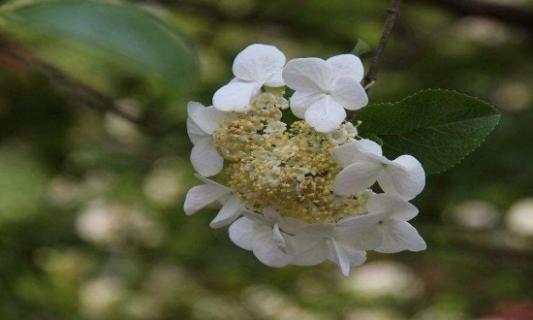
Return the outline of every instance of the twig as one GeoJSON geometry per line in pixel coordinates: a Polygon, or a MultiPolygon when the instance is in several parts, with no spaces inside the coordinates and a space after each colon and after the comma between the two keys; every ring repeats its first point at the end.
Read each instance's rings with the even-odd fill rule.
{"type": "Polygon", "coordinates": [[[36,72],[44,76],[54,88],[63,93],[72,104],[90,108],[99,112],[109,112],[137,125],[143,129],[150,131],[162,132],[167,130],[169,126],[163,126],[151,122],[145,117],[140,117],[134,116],[124,111],[116,105],[115,100],[111,97],[99,92],[77,80],[71,78],[58,69],[46,63],[34,55],[31,51],[5,36],[0,33],[0,66],[4,67],[16,72],[23,73],[31,73],[36,72]]]}
{"type": "Polygon", "coordinates": [[[367,91],[375,82],[377,78],[378,70],[379,72],[380,63],[384,53],[386,45],[391,34],[395,23],[400,11],[401,0],[391,0],[389,8],[387,10],[387,16],[385,21],[384,28],[382,35],[379,41],[377,49],[368,72],[363,80],[363,85],[367,91]]]}

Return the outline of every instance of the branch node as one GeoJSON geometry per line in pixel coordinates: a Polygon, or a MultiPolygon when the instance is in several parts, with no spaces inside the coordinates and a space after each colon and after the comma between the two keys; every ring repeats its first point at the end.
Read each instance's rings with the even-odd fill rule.
{"type": "Polygon", "coordinates": [[[389,8],[386,10],[387,16],[385,20],[383,32],[379,41],[377,49],[375,54],[372,60],[372,63],[364,79],[363,80],[362,84],[366,91],[375,83],[379,69],[380,65],[381,59],[384,53],[386,45],[391,34],[395,23],[400,11],[401,0],[391,0],[389,8]]]}

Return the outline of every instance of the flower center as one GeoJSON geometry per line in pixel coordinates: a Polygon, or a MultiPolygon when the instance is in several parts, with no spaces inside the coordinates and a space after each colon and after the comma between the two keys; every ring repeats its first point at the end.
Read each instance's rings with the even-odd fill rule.
{"type": "Polygon", "coordinates": [[[356,131],[351,123],[346,123],[338,130],[328,134],[318,133],[303,121],[296,121],[287,129],[285,123],[281,122],[282,112],[287,106],[287,101],[279,96],[267,93],[254,98],[250,111],[246,113],[232,113],[223,120],[220,127],[214,134],[215,146],[230,164],[226,170],[229,186],[248,208],[260,212],[266,208],[274,208],[280,215],[300,219],[311,223],[316,222],[328,223],[337,221],[348,215],[365,213],[367,195],[340,196],[333,193],[333,181],[340,168],[330,152],[333,147],[346,142],[355,137],[356,131]]]}

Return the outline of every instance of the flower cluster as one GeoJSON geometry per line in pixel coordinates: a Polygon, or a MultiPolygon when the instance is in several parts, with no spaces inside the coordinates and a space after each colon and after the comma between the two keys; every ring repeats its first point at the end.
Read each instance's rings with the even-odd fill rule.
{"type": "Polygon", "coordinates": [[[350,54],[337,55],[326,60],[315,58],[300,58],[286,62],[284,54],[275,47],[261,44],[252,44],[237,55],[233,65],[234,79],[214,93],[213,106],[205,107],[196,101],[188,104],[188,132],[193,145],[191,161],[203,184],[190,188],[185,201],[185,213],[191,215],[214,203],[221,204],[221,209],[209,225],[214,228],[229,226],[229,238],[243,249],[251,251],[264,264],[275,267],[289,265],[315,265],[329,259],[337,264],[346,276],[352,267],[362,264],[366,258],[366,251],[373,250],[386,253],[424,250],[427,246],[414,227],[407,222],[418,214],[418,209],[408,202],[424,190],[425,174],[420,162],[410,155],[403,155],[391,161],[385,157],[379,144],[358,136],[357,126],[346,120],[346,110],[359,110],[369,102],[361,83],[364,71],[360,58],[350,54]],[[289,110],[300,120],[289,123],[283,122],[283,114],[289,110]],[[282,94],[285,86],[295,90],[288,101],[282,94]]]}

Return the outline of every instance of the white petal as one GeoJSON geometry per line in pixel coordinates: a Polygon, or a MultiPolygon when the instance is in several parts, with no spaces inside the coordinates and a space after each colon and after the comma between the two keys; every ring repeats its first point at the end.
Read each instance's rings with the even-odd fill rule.
{"type": "Polygon", "coordinates": [[[252,44],[239,53],[236,57],[233,64],[233,72],[236,77],[242,80],[252,82],[258,82],[261,86],[275,74],[280,72],[285,64],[286,60],[285,55],[280,50],[273,46],[261,44],[252,44]]]}
{"type": "Polygon", "coordinates": [[[215,175],[219,173],[223,168],[223,163],[224,159],[218,152],[213,144],[213,140],[211,136],[207,136],[197,141],[194,145],[192,150],[190,159],[193,166],[196,171],[201,175],[207,177],[215,175]]]}
{"type": "Polygon", "coordinates": [[[250,219],[246,217],[242,217],[237,220],[230,225],[229,230],[229,236],[232,241],[238,246],[246,250],[252,250],[253,244],[258,231],[256,227],[256,223],[250,219]]]}
{"type": "Polygon", "coordinates": [[[219,199],[228,193],[228,191],[226,188],[222,188],[214,184],[205,184],[203,185],[195,186],[190,189],[187,194],[184,205],[184,210],[187,215],[191,215],[203,208],[219,199]]]}
{"type": "Polygon", "coordinates": [[[425,185],[425,172],[420,162],[410,155],[403,155],[394,160],[392,164],[386,166],[382,174],[377,178],[380,185],[385,192],[399,194],[407,199],[411,199],[421,193],[425,185]]]}
{"type": "Polygon", "coordinates": [[[295,116],[302,119],[305,117],[305,113],[309,107],[319,100],[325,97],[325,94],[320,92],[306,91],[297,91],[290,97],[290,106],[291,110],[295,116]]]}
{"type": "Polygon", "coordinates": [[[283,252],[274,241],[273,227],[269,226],[263,226],[256,228],[257,232],[252,244],[252,250],[255,256],[264,264],[268,266],[275,267],[281,267],[286,265],[290,262],[291,257],[283,252]]]}
{"type": "Polygon", "coordinates": [[[382,149],[380,145],[374,141],[369,139],[361,139],[354,142],[353,142],[359,151],[365,153],[371,154],[377,156],[382,156],[382,149]]]}
{"type": "Polygon", "coordinates": [[[340,247],[336,241],[332,240],[331,242],[332,248],[332,260],[337,263],[343,275],[348,276],[350,272],[350,260],[348,256],[344,250],[340,247]]]}
{"type": "Polygon", "coordinates": [[[347,195],[359,193],[364,191],[375,183],[378,176],[382,170],[383,166],[380,162],[369,159],[360,159],[350,165],[338,173],[334,181],[334,193],[341,195],[347,195]]]}
{"type": "Polygon", "coordinates": [[[275,224],[273,228],[273,240],[276,245],[283,253],[287,253],[288,249],[288,246],[286,241],[280,229],[278,224],[275,224]]]}
{"type": "Polygon", "coordinates": [[[280,87],[285,85],[284,81],[283,83],[282,73],[282,69],[279,70],[279,71],[273,74],[265,81],[264,85],[270,87],[280,87]]]}
{"type": "Polygon", "coordinates": [[[348,276],[350,272],[351,267],[359,266],[366,261],[366,255],[364,251],[360,251],[348,246],[344,246],[332,239],[330,240],[331,247],[331,253],[330,258],[333,262],[337,263],[340,268],[343,275],[348,276]]]}
{"type": "Polygon", "coordinates": [[[257,259],[264,264],[271,267],[275,267],[277,268],[286,266],[290,262],[291,258],[290,256],[284,253],[275,245],[271,242],[267,243],[268,242],[263,242],[255,248],[253,252],[257,259]]]}
{"type": "Polygon", "coordinates": [[[305,121],[313,127],[317,132],[330,132],[338,128],[345,119],[346,117],[346,113],[343,107],[336,102],[329,96],[326,96],[316,102],[307,109],[305,113],[305,121]]]}
{"type": "Polygon", "coordinates": [[[299,234],[288,239],[292,258],[291,260],[291,264],[302,266],[310,266],[318,264],[329,258],[329,248],[325,239],[314,237],[312,235],[304,234],[299,234]]]}
{"type": "Polygon", "coordinates": [[[345,243],[351,243],[356,248],[360,250],[373,250],[380,246],[382,241],[382,235],[377,229],[380,222],[383,217],[380,215],[368,214],[360,216],[350,220],[350,225],[338,229],[339,236],[343,241],[345,243]]]}
{"type": "Polygon", "coordinates": [[[192,119],[188,118],[186,122],[188,135],[192,143],[195,144],[201,139],[209,135],[204,131],[196,124],[194,122],[192,119]]]}
{"type": "Polygon", "coordinates": [[[318,58],[297,58],[299,59],[294,59],[288,62],[284,69],[282,74],[284,82],[291,88],[297,91],[301,90],[313,92],[324,92],[330,89],[334,74],[332,69],[326,61],[318,58]]]}
{"type": "Polygon", "coordinates": [[[209,107],[205,107],[201,104],[197,102],[189,102],[188,107],[188,115],[191,120],[201,129],[206,133],[211,135],[219,126],[219,122],[223,114],[221,111],[211,106],[209,107]]]}
{"type": "Polygon", "coordinates": [[[364,68],[360,58],[352,54],[343,54],[329,58],[327,61],[333,68],[335,70],[335,74],[339,77],[346,77],[346,76],[354,78],[355,80],[359,82],[363,79],[364,75],[364,68]]]}
{"type": "Polygon", "coordinates": [[[288,233],[295,234],[299,233],[301,230],[309,226],[309,224],[299,219],[288,217],[283,217],[283,219],[278,223],[283,230],[288,233]]]}
{"type": "MultiPolygon", "coordinates": [[[[368,139],[362,139],[339,146],[333,149],[332,152],[333,155],[339,164],[344,167],[348,165],[361,158],[363,153],[372,154],[378,156],[382,156],[382,150],[380,145],[373,141],[368,139]]],[[[364,157],[365,159],[368,157],[364,157]]]]}
{"type": "Polygon", "coordinates": [[[213,106],[219,110],[227,112],[229,111],[244,112],[250,108],[250,101],[259,91],[260,87],[259,83],[234,81],[217,90],[213,97],[213,106]]]}
{"type": "Polygon", "coordinates": [[[383,231],[383,241],[381,246],[375,250],[384,253],[392,253],[405,250],[414,251],[420,251],[424,250],[428,247],[425,242],[414,227],[407,222],[403,221],[392,221],[392,223],[386,225],[383,231]]]}
{"type": "Polygon", "coordinates": [[[210,222],[210,227],[214,228],[218,228],[223,227],[232,223],[235,219],[239,217],[243,208],[242,204],[238,198],[232,195],[225,203],[215,218],[210,222]]]}
{"type": "Polygon", "coordinates": [[[199,173],[196,173],[194,174],[196,178],[205,183],[208,184],[214,185],[220,188],[227,190],[228,193],[231,193],[231,189],[215,181],[198,174],[199,173]]]}
{"type": "Polygon", "coordinates": [[[357,110],[362,108],[368,104],[368,97],[366,92],[358,80],[350,77],[343,77],[336,79],[331,89],[331,94],[334,99],[345,108],[349,110],[357,110]]]}
{"type": "Polygon", "coordinates": [[[374,214],[386,214],[388,218],[404,221],[412,220],[418,213],[418,209],[413,205],[401,198],[394,195],[384,194],[376,194],[371,196],[367,202],[367,208],[369,213],[374,214]]]}

